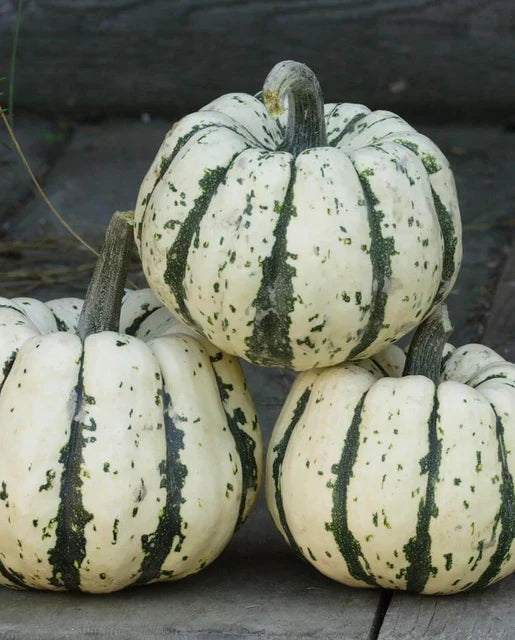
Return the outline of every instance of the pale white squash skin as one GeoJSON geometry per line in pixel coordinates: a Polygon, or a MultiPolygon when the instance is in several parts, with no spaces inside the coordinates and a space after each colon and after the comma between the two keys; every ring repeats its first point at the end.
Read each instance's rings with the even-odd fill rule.
{"type": "Polygon", "coordinates": [[[165,306],[223,350],[259,364],[275,364],[299,371],[371,356],[412,329],[452,289],[461,261],[461,223],[454,180],[448,162],[436,145],[394,114],[353,104],[325,104],[328,146],[309,149],[295,157],[280,149],[287,113],[276,120],[271,119],[262,103],[251,95],[236,93],[225,95],[179,121],[167,135],[141,185],[135,210],[135,236],[147,280],[165,306]],[[289,354],[274,352],[266,338],[250,345],[253,332],[266,314],[258,295],[262,288],[270,295],[272,306],[287,298],[291,309],[281,315],[288,326],[280,337],[289,354]],[[292,213],[287,221],[286,240],[279,261],[289,272],[290,293],[281,282],[270,281],[263,268],[278,243],[277,225],[294,166],[296,175],[292,191],[292,213]],[[176,241],[190,224],[195,230],[181,259],[185,264],[180,301],[166,266],[174,260],[176,241]],[[210,185],[204,212],[192,223],[202,192],[200,181],[213,171],[226,171],[216,184],[210,185]],[[453,256],[444,274],[444,241],[437,209],[444,206],[448,222],[447,243],[454,243],[453,256]],[[372,266],[371,246],[374,241],[374,256],[386,251],[390,275],[382,284],[377,280],[385,265],[372,266]],[[378,290],[387,297],[375,324],[370,303],[378,297],[378,290]],[[372,231],[369,215],[371,197],[376,203],[374,216],[379,230],[372,231]],[[359,344],[371,323],[368,344],[359,344]],[[372,195],[368,201],[364,189],[366,180],[372,195]],[[377,244],[379,231],[385,244],[382,250],[377,244]]]}
{"type": "Polygon", "coordinates": [[[161,462],[167,459],[166,419],[173,421],[179,441],[173,468],[183,480],[175,523],[178,535],[165,542],[162,561],[146,581],[176,580],[200,570],[219,555],[234,533],[234,528],[246,518],[254,503],[262,473],[262,442],[255,411],[239,363],[179,324],[148,290],[127,293],[122,308],[120,333],[106,331],[88,336],[83,346],[77,334],[57,330],[57,323],[76,327],[82,301],[74,299],[42,303],[31,299],[15,300],[0,299],[0,509],[0,584],[16,588],[22,586],[44,589],[76,588],[95,593],[110,592],[137,583],[146,556],[142,538],[156,531],[168,494],[161,462]],[[72,588],[55,569],[52,552],[56,545],[65,463],[60,454],[68,444],[74,418],[83,424],[80,471],[82,508],[92,517],[84,526],[84,557],[76,563],[78,582],[72,588]],[[237,426],[252,444],[256,481],[246,486],[244,502],[242,461],[233,432],[229,427],[227,414],[243,416],[237,426]],[[82,357],[83,399],[76,396],[82,357]],[[123,332],[137,321],[136,337],[123,332]],[[219,383],[227,389],[222,396],[219,383]]]}
{"type": "Polygon", "coordinates": [[[430,423],[434,405],[435,384],[423,376],[400,377],[405,356],[398,347],[392,346],[378,357],[381,367],[396,377],[383,377],[375,363],[366,360],[303,373],[297,378],[278,420],[269,445],[266,470],[267,501],[273,518],[283,536],[299,549],[304,558],[329,577],[352,586],[409,589],[426,593],[453,593],[494,582],[515,571],[515,544],[512,539],[500,540],[503,533],[515,530],[515,504],[512,481],[515,476],[515,366],[485,346],[470,344],[455,350],[445,363],[437,393],[435,437],[440,451],[434,485],[434,514],[428,520],[430,570],[421,583],[408,582],[409,540],[416,538],[421,497],[428,503],[428,470],[422,470],[428,451],[437,451],[430,441],[430,423]],[[345,473],[337,469],[361,399],[366,394],[358,425],[357,453],[353,464],[347,461],[348,483],[345,503],[338,502],[337,487],[345,473]],[[359,545],[358,564],[371,581],[356,577],[348,551],[339,548],[334,526],[334,513],[343,514],[350,533],[359,545]],[[501,485],[504,476],[509,496],[506,520],[496,524],[502,501],[501,485]],[[496,570],[479,582],[501,544],[504,552],[496,570]],[[502,421],[506,474],[501,463],[496,413],[502,421]],[[304,394],[308,394],[304,405],[299,401],[304,394]],[[298,422],[293,419],[296,408],[298,422]]]}

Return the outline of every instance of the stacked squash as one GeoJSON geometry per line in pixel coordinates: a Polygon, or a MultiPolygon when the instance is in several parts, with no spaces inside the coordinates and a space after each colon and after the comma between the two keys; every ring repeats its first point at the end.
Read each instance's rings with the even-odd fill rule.
{"type": "Polygon", "coordinates": [[[134,216],[134,237],[151,290],[122,295],[128,247],[128,216],[115,215],[84,305],[79,301],[5,301],[0,307],[0,355],[5,363],[0,402],[5,427],[0,433],[0,582],[8,586],[109,591],[130,585],[178,578],[198,570],[218,555],[252,507],[261,477],[261,443],[255,411],[236,357],[259,364],[301,371],[280,414],[269,448],[266,476],[268,506],[279,529],[295,551],[328,576],[352,586],[397,588],[426,593],[449,593],[492,583],[515,570],[515,461],[515,368],[490,350],[473,344],[457,349],[445,344],[451,326],[443,303],[457,277],[462,255],[460,216],[454,180],[448,162],[437,146],[395,114],[346,103],[324,104],[318,80],[307,66],[289,60],[273,67],[259,95],[227,94],[179,121],[167,135],[140,188],[134,216]],[[392,343],[419,326],[407,356],[392,343]]]}

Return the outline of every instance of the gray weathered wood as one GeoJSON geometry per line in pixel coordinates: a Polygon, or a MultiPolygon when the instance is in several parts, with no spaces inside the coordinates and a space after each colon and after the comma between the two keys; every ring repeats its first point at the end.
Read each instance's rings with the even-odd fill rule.
{"type": "Polygon", "coordinates": [[[515,636],[515,612],[513,606],[515,595],[515,575],[484,590],[451,596],[430,597],[396,593],[392,599],[379,634],[378,640],[513,640],[515,636]]]}
{"type": "Polygon", "coordinates": [[[259,542],[255,530],[253,546],[239,553],[234,546],[215,564],[198,575],[173,584],[144,587],[101,597],[81,594],[57,594],[45,592],[20,592],[0,590],[0,638],[22,640],[69,640],[99,638],[129,640],[172,638],[176,640],[251,640],[255,638],[275,640],[303,640],[308,638],[330,640],[368,640],[379,598],[379,592],[352,590],[330,582],[283,550],[278,551],[259,542]]]}
{"type": "MultiPolygon", "coordinates": [[[[294,58],[307,63],[318,73],[327,99],[361,102],[374,107],[392,108],[410,116],[415,113],[439,120],[493,116],[512,117],[515,100],[515,60],[513,54],[515,18],[515,4],[510,0],[443,0],[330,0],[310,2],[303,0],[222,0],[108,0],[33,0],[24,4],[16,79],[16,100],[17,106],[45,112],[103,113],[135,113],[146,111],[174,117],[196,109],[218,95],[230,91],[259,91],[268,70],[280,59],[294,58]]],[[[0,11],[0,76],[7,75],[16,2],[3,2],[0,11]]]]}
{"type": "Polygon", "coordinates": [[[495,349],[505,358],[511,361],[515,361],[515,238],[514,243],[508,251],[507,259],[502,276],[497,289],[492,309],[490,315],[490,319],[484,339],[485,344],[495,349]]]}
{"type": "MultiPolygon", "coordinates": [[[[37,178],[42,181],[50,170],[55,160],[62,151],[68,136],[68,131],[60,130],[51,122],[36,118],[24,117],[15,123],[15,130],[16,136],[26,155],[37,178]]],[[[0,223],[21,208],[21,205],[30,200],[32,192],[32,184],[2,123],[0,123],[0,223]]]]}
{"type": "Polygon", "coordinates": [[[463,225],[463,236],[464,252],[462,266],[457,282],[448,299],[448,304],[455,330],[451,337],[451,342],[458,345],[468,342],[483,342],[488,316],[504,259],[504,249],[511,244],[515,221],[515,181],[512,176],[515,163],[515,134],[505,131],[499,126],[466,126],[462,124],[446,125],[422,125],[417,128],[436,142],[448,158],[455,176],[463,225]]]}

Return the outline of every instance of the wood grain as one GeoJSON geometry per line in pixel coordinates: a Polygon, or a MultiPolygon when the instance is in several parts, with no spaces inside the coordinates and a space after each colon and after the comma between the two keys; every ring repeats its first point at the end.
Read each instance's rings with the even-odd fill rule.
{"type": "Polygon", "coordinates": [[[377,640],[512,640],[515,636],[515,613],[513,607],[515,588],[515,575],[486,589],[452,596],[430,597],[398,593],[394,594],[377,640]]]}
{"type": "Polygon", "coordinates": [[[508,251],[507,260],[499,283],[497,288],[491,313],[484,339],[485,344],[496,350],[506,359],[511,361],[515,361],[515,238],[513,244],[508,251]]]}
{"type": "MultiPolygon", "coordinates": [[[[17,107],[52,113],[66,111],[77,114],[128,113],[150,112],[173,118],[196,109],[218,95],[230,91],[257,92],[271,66],[281,59],[294,58],[308,63],[319,75],[327,100],[362,102],[374,108],[390,108],[411,117],[415,114],[437,121],[512,117],[515,100],[515,61],[514,56],[515,4],[510,0],[321,0],[312,3],[305,0],[184,0],[178,3],[165,0],[33,0],[25,5],[20,36],[15,93],[17,107]]],[[[0,76],[7,75],[15,16],[15,2],[3,2],[0,11],[0,76]]]]}

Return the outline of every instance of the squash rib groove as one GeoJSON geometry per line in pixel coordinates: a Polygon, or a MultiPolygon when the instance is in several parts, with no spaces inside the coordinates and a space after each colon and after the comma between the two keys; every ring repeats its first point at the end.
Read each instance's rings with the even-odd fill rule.
{"type": "Polygon", "coordinates": [[[339,133],[336,137],[328,141],[328,144],[333,147],[337,147],[337,146],[345,136],[353,132],[355,129],[358,122],[368,115],[367,113],[359,113],[352,117],[343,129],[339,133]]]}
{"type": "Polygon", "coordinates": [[[20,588],[26,588],[27,586],[23,580],[23,576],[17,572],[9,569],[3,564],[0,559],[0,574],[14,585],[20,588]]]}
{"type": "Polygon", "coordinates": [[[439,405],[436,389],[432,409],[428,423],[428,437],[429,441],[428,452],[420,461],[421,475],[427,474],[426,495],[420,499],[418,511],[416,533],[407,543],[404,547],[404,552],[409,564],[403,572],[407,582],[407,590],[413,592],[420,593],[424,588],[430,575],[436,575],[437,569],[431,565],[431,537],[429,531],[431,518],[438,518],[438,510],[435,500],[435,491],[439,476],[442,451],[442,444],[438,437],[439,405]]]}
{"type": "Polygon", "coordinates": [[[85,425],[81,417],[84,403],[88,401],[84,388],[84,345],[83,347],[75,392],[76,396],[73,416],[71,424],[69,440],[61,450],[59,462],[63,465],[60,492],[60,501],[56,517],[56,537],[55,546],[48,551],[49,561],[53,568],[53,575],[50,579],[50,584],[56,587],[64,587],[69,590],[80,590],[80,578],[79,569],[86,555],[86,545],[85,526],[93,517],[83,506],[81,489],[83,484],[81,477],[82,466],[84,462],[82,451],[86,441],[82,431],[96,431],[96,423],[92,419],[90,425],[85,425]]]}
{"type": "Polygon", "coordinates": [[[347,433],[339,462],[332,467],[332,471],[336,476],[333,486],[332,522],[326,523],[326,530],[331,531],[342,556],[346,562],[349,573],[354,578],[372,586],[379,586],[370,571],[370,567],[361,549],[361,545],[351,532],[348,521],[347,505],[348,497],[348,488],[353,472],[353,467],[357,460],[360,440],[360,429],[363,408],[368,392],[367,390],[362,396],[355,409],[352,421],[347,433]]]}
{"type": "Polygon", "coordinates": [[[247,359],[264,365],[290,367],[293,360],[293,351],[289,335],[291,320],[290,315],[294,309],[295,296],[292,280],[296,273],[296,269],[288,263],[287,236],[288,225],[291,218],[297,214],[293,203],[296,172],[295,160],[292,160],[290,179],[273,233],[275,240],[271,253],[263,262],[262,271],[262,281],[258,292],[252,304],[255,310],[252,335],[245,339],[247,359]]]}
{"type": "Polygon", "coordinates": [[[173,413],[173,405],[170,394],[165,391],[166,382],[162,389],[166,445],[166,460],[161,461],[159,468],[161,475],[161,487],[166,488],[166,501],[159,518],[158,526],[152,534],[144,534],[141,538],[141,543],[144,556],[140,569],[141,573],[134,583],[136,585],[144,584],[157,579],[164,575],[170,577],[173,573],[163,572],[161,568],[171,550],[180,552],[185,536],[181,531],[182,519],[180,512],[183,501],[182,491],[187,473],[187,468],[180,460],[179,451],[184,448],[184,432],[178,428],[176,422],[187,419],[173,413]]]}
{"type": "Polygon", "coordinates": [[[495,531],[500,522],[501,530],[496,550],[491,556],[489,564],[477,581],[475,586],[479,588],[487,586],[495,580],[511,547],[512,542],[515,538],[515,499],[514,482],[508,466],[504,436],[504,426],[501,418],[493,405],[491,405],[496,417],[496,434],[498,442],[498,456],[502,469],[502,482],[499,486],[501,501],[499,516],[494,525],[492,537],[496,536],[495,531]]]}
{"type": "Polygon", "coordinates": [[[254,453],[256,445],[255,441],[247,434],[239,428],[239,424],[247,424],[247,418],[244,412],[238,406],[231,415],[227,409],[227,400],[229,400],[229,395],[228,390],[233,390],[233,385],[225,383],[217,373],[215,369],[216,363],[211,359],[220,397],[226,418],[227,424],[233,437],[238,455],[240,459],[240,463],[242,478],[242,491],[237,519],[235,527],[235,531],[240,527],[244,520],[244,515],[248,497],[249,490],[257,490],[258,482],[258,471],[257,464],[254,453]]]}
{"type": "Polygon", "coordinates": [[[18,348],[12,352],[8,358],[4,363],[2,371],[3,378],[0,383],[0,394],[6,381],[13,367],[16,358],[18,353],[18,348]]]}
{"type": "Polygon", "coordinates": [[[181,150],[190,140],[194,135],[209,128],[226,129],[240,136],[250,142],[257,144],[262,147],[264,146],[258,141],[245,128],[245,132],[240,131],[235,127],[231,127],[228,125],[212,123],[205,123],[207,124],[192,126],[194,127],[178,140],[171,154],[162,158],[158,174],[152,187],[145,197],[144,202],[145,207],[137,228],[137,235],[138,241],[141,241],[143,225],[149,203],[156,188],[166,173],[175,158],[181,150]]]}
{"type": "Polygon", "coordinates": [[[312,389],[312,385],[303,392],[298,401],[290,422],[280,442],[274,447],[273,451],[277,454],[273,464],[273,469],[272,473],[275,491],[275,500],[281,525],[292,549],[301,557],[303,557],[302,551],[296,542],[289,528],[285,514],[281,491],[281,480],[282,466],[289,442],[293,432],[303,415],[311,395],[312,389]]]}
{"type": "Polygon", "coordinates": [[[151,317],[154,312],[162,308],[161,306],[158,306],[147,310],[142,314],[134,319],[130,326],[127,327],[124,331],[125,334],[133,336],[136,336],[138,331],[143,323],[150,317],[151,317]]]}
{"type": "MultiPolygon", "coordinates": [[[[456,250],[458,243],[458,239],[451,215],[443,203],[431,184],[431,192],[434,206],[441,232],[444,246],[441,279],[440,285],[433,301],[432,308],[442,301],[447,294],[449,285],[456,271],[456,250]]],[[[401,138],[396,138],[394,142],[401,145],[420,159],[429,177],[434,171],[432,167],[419,151],[418,145],[408,140],[404,140],[401,138]]]]}
{"type": "Polygon", "coordinates": [[[172,245],[167,253],[167,261],[164,276],[164,281],[170,288],[176,302],[176,312],[181,315],[186,322],[198,328],[191,315],[186,303],[185,277],[187,268],[187,259],[194,237],[198,236],[200,224],[208,209],[212,199],[220,186],[224,181],[229,170],[243,150],[233,155],[227,166],[220,166],[213,169],[206,169],[204,177],[198,182],[202,192],[195,201],[193,207],[188,213],[172,245]]]}
{"type": "Polygon", "coordinates": [[[388,297],[386,286],[392,275],[391,256],[395,254],[395,245],[393,237],[383,237],[381,230],[381,220],[384,216],[383,212],[376,208],[379,202],[371,187],[367,170],[360,172],[352,162],[361,185],[367,208],[370,234],[370,246],[369,251],[373,275],[373,293],[369,318],[358,343],[349,354],[348,359],[352,359],[369,347],[376,339],[383,325],[388,297]]]}

